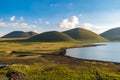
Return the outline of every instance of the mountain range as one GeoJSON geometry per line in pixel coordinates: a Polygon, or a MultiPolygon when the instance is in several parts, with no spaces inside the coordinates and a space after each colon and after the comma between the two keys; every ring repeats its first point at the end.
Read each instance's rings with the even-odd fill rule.
{"type": "Polygon", "coordinates": [[[80,28],[76,28],[74,29],[68,30],[63,32],[51,31],[42,33],[34,36],[27,39],[27,41],[30,41],[37,42],[35,41],[40,42],[53,42],[68,41],[92,41],[90,42],[100,41],[101,42],[108,41],[108,40],[93,32],[85,29],[80,28]]]}
{"type": "Polygon", "coordinates": [[[100,33],[101,36],[113,41],[120,41],[120,27],[116,27],[118,28],[114,28],[102,33],[101,35],[100,33]]]}
{"type": "Polygon", "coordinates": [[[31,32],[18,31],[14,31],[3,36],[2,38],[27,38],[26,41],[39,42],[53,42],[68,41],[81,41],[96,42],[102,42],[110,40],[111,41],[120,41],[120,27],[116,28],[114,28],[104,32],[99,35],[91,31],[81,28],[76,28],[65,31],[64,32],[52,31],[41,33],[39,34],[31,31],[31,32]]]}
{"type": "Polygon", "coordinates": [[[4,38],[26,38],[31,37],[38,34],[39,33],[31,32],[33,31],[28,32],[20,31],[15,31],[11,32],[1,37],[4,38]]]}

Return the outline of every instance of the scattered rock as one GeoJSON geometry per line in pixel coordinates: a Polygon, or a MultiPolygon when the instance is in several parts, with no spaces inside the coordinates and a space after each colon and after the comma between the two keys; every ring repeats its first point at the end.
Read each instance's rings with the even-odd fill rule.
{"type": "Polygon", "coordinates": [[[20,72],[15,71],[11,71],[6,74],[6,75],[8,78],[8,80],[27,80],[25,78],[25,74],[24,74],[20,72]]]}
{"type": "Polygon", "coordinates": [[[59,55],[60,55],[64,56],[66,53],[66,49],[61,49],[59,53],[59,55]]]}
{"type": "Polygon", "coordinates": [[[40,72],[43,72],[41,73],[49,72],[53,70],[53,68],[46,68],[40,72]]]}
{"type": "Polygon", "coordinates": [[[5,65],[0,64],[0,69],[4,68],[5,67],[7,66],[5,65]]]}
{"type": "Polygon", "coordinates": [[[13,51],[6,51],[6,53],[11,53],[13,51]]]}
{"type": "Polygon", "coordinates": [[[21,52],[13,51],[10,53],[19,53],[21,52]]]}

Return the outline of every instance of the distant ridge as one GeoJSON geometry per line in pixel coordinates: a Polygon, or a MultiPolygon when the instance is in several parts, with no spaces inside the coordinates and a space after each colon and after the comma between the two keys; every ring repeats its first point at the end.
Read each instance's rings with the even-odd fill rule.
{"type": "Polygon", "coordinates": [[[74,39],[73,39],[66,34],[59,32],[55,31],[51,31],[49,32],[45,32],[32,37],[27,40],[27,41],[31,41],[42,42],[54,42],[67,41],[74,41],[74,39]]]}
{"type": "Polygon", "coordinates": [[[101,42],[108,41],[108,40],[93,32],[82,28],[76,28],[74,29],[68,30],[63,32],[53,31],[46,32],[39,34],[36,33],[31,31],[30,32],[18,31],[14,31],[10,33],[9,33],[2,37],[3,38],[28,38],[24,41],[40,42],[54,42],[69,41],[81,41],[94,42],[98,42],[96,41],[101,42]]]}
{"type": "Polygon", "coordinates": [[[30,37],[37,35],[38,33],[31,31],[27,32],[27,35],[28,33],[30,37]]]}
{"type": "Polygon", "coordinates": [[[36,35],[37,33],[30,31],[31,32],[18,31],[15,31],[11,32],[1,37],[4,38],[26,38],[36,35]]]}
{"type": "Polygon", "coordinates": [[[104,32],[101,34],[100,35],[110,40],[116,41],[120,41],[120,27],[116,28],[114,28],[104,32]]]}
{"type": "Polygon", "coordinates": [[[91,31],[81,28],[77,28],[69,30],[62,32],[68,35],[74,39],[81,41],[107,41],[107,39],[106,39],[91,31]]]}

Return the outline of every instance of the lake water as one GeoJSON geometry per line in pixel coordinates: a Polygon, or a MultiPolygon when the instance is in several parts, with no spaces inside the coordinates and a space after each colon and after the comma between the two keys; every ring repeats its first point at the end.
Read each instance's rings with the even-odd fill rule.
{"type": "Polygon", "coordinates": [[[5,66],[6,65],[0,64],[0,68],[5,66]]]}
{"type": "Polygon", "coordinates": [[[107,43],[94,43],[97,44],[105,44],[107,45],[103,45],[94,47],[89,47],[77,48],[67,49],[67,51],[66,55],[77,58],[85,59],[96,60],[105,61],[116,62],[120,62],[120,42],[109,42],[107,43]]]}

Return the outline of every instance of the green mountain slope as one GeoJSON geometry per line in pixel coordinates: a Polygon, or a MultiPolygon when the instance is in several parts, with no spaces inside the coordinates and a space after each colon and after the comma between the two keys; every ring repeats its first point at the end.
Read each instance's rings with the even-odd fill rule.
{"type": "Polygon", "coordinates": [[[54,42],[67,41],[74,41],[74,39],[73,39],[67,35],[63,33],[55,31],[51,31],[49,32],[45,32],[32,37],[27,40],[28,41],[32,41],[45,42],[54,42]]]}
{"type": "Polygon", "coordinates": [[[25,33],[27,32],[19,31],[14,31],[12,32],[7,34],[2,37],[3,38],[24,38],[29,37],[29,34],[25,33]]]}
{"type": "Polygon", "coordinates": [[[31,32],[18,31],[15,31],[11,32],[1,37],[4,38],[26,38],[31,37],[35,35],[37,35],[37,33],[30,31],[31,32]]]}
{"type": "Polygon", "coordinates": [[[107,31],[101,34],[100,35],[110,40],[116,40],[114,41],[120,40],[120,27],[116,28],[114,28],[107,31]]]}
{"type": "Polygon", "coordinates": [[[32,36],[30,37],[37,35],[38,33],[31,31],[30,31],[26,33],[30,35],[28,36],[32,36]]]}
{"type": "Polygon", "coordinates": [[[81,41],[106,41],[108,40],[104,38],[95,33],[85,29],[79,28],[74,28],[76,29],[72,29],[67,31],[62,32],[68,35],[74,39],[81,41]]]}

